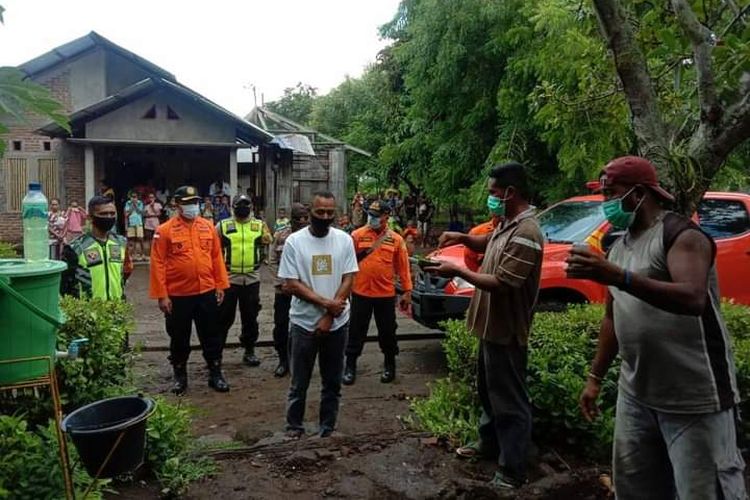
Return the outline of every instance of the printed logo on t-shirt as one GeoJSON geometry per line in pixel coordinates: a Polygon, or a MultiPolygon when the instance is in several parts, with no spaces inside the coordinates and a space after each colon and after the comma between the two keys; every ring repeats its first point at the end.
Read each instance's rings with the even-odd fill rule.
{"type": "Polygon", "coordinates": [[[312,275],[315,276],[332,275],[332,255],[312,255],[312,275]]]}

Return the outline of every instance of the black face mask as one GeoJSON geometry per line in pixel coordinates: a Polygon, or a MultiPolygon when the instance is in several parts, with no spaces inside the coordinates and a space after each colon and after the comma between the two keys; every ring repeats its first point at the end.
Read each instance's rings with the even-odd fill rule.
{"type": "Polygon", "coordinates": [[[102,231],[110,231],[113,227],[115,223],[116,219],[113,217],[107,217],[93,216],[92,223],[96,228],[102,231]]]}
{"type": "Polygon", "coordinates": [[[333,218],[329,219],[325,219],[316,217],[310,214],[309,218],[310,224],[315,233],[326,233],[334,220],[333,218]]]}
{"type": "Polygon", "coordinates": [[[248,217],[250,214],[251,210],[249,206],[239,206],[235,208],[234,209],[234,213],[237,217],[244,218],[248,217]]]}

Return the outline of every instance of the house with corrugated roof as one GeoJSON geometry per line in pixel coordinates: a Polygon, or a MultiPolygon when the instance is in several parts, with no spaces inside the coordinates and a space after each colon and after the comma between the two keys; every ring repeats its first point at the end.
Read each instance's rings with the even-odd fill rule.
{"type": "Polygon", "coordinates": [[[102,182],[113,188],[120,209],[131,188],[147,186],[167,195],[180,185],[191,184],[207,195],[210,184],[220,179],[229,184],[233,195],[250,192],[270,219],[274,219],[278,207],[288,208],[293,201],[304,201],[315,189],[330,189],[344,202],[346,181],[346,147],[333,140],[325,152],[320,144],[306,143],[307,135],[299,130],[278,134],[251,120],[243,119],[179,82],[175,75],[92,31],[17,67],[30,79],[48,88],[69,114],[71,131],[34,115],[8,124],[10,130],[4,137],[8,145],[0,169],[0,240],[21,240],[21,203],[30,182],[40,182],[48,199],[59,197],[64,207],[75,201],[82,205],[99,192],[102,182]],[[313,173],[294,168],[295,163],[324,166],[313,173]]]}

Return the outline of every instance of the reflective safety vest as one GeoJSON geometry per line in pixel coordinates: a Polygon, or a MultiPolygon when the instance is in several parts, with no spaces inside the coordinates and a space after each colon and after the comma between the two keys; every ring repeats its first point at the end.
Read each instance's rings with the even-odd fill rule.
{"type": "MultiPolygon", "coordinates": [[[[70,243],[69,247],[75,254],[75,281],[76,295],[109,300],[123,298],[125,281],[124,266],[127,248],[127,241],[124,237],[110,233],[106,241],[102,243],[89,234],[84,234],[70,243]]],[[[73,258],[69,255],[69,266],[71,267],[73,258]]]]}
{"type": "Polygon", "coordinates": [[[263,231],[263,222],[252,217],[243,223],[231,218],[222,220],[218,226],[227,268],[230,273],[246,274],[256,271],[260,268],[263,231]]]}

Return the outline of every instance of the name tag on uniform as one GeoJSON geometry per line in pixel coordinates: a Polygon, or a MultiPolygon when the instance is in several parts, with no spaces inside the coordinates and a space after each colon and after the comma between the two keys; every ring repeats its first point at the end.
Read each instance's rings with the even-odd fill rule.
{"type": "Polygon", "coordinates": [[[122,250],[120,246],[121,245],[113,245],[110,249],[110,253],[112,260],[114,260],[118,261],[122,259],[122,250]]]}
{"type": "Polygon", "coordinates": [[[88,266],[96,265],[102,263],[102,257],[99,249],[93,248],[85,251],[85,256],[86,262],[88,266]]]}
{"type": "Polygon", "coordinates": [[[226,234],[230,234],[235,233],[237,232],[237,228],[235,223],[233,222],[227,222],[225,228],[226,226],[226,234]]]}
{"type": "Polygon", "coordinates": [[[250,230],[254,232],[260,231],[261,227],[260,223],[258,222],[251,222],[250,225],[250,230]]]}

